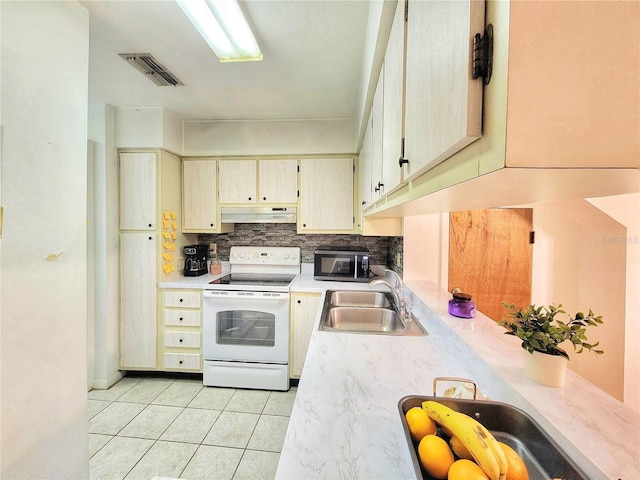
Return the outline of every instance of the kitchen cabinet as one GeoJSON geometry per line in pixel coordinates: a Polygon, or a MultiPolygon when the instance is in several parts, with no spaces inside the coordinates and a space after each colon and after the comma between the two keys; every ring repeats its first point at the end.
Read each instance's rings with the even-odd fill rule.
{"type": "Polygon", "coordinates": [[[247,205],[264,204],[297,204],[297,159],[227,159],[219,161],[219,179],[220,203],[227,204],[243,204],[247,205]]]}
{"type": "Polygon", "coordinates": [[[404,157],[410,161],[406,165],[407,179],[411,179],[436,165],[481,136],[483,80],[471,77],[472,43],[475,34],[484,32],[484,1],[474,0],[459,0],[454,2],[446,1],[427,2],[410,1],[408,5],[406,67],[405,138],[404,157]]]}
{"type": "Polygon", "coordinates": [[[180,256],[183,246],[194,241],[193,237],[188,237],[180,231],[181,215],[181,162],[178,157],[160,150],[146,150],[130,151],[119,151],[120,235],[120,368],[127,370],[160,370],[158,350],[158,301],[157,286],[159,282],[177,275],[181,268],[180,256]]]}
{"type": "Polygon", "coordinates": [[[383,108],[384,86],[384,64],[379,76],[376,89],[374,95],[371,113],[371,169],[372,173],[371,178],[372,201],[374,202],[385,194],[385,185],[383,175],[383,108]]]}
{"type": "Polygon", "coordinates": [[[383,77],[382,130],[382,179],[385,195],[392,192],[402,183],[402,169],[398,161],[403,153],[402,145],[403,127],[404,63],[405,39],[405,1],[398,1],[384,59],[384,66],[381,74],[383,77]]]}
{"type": "Polygon", "coordinates": [[[164,371],[175,371],[202,372],[201,326],[202,310],[202,291],[196,290],[176,289],[178,290],[165,289],[163,293],[163,341],[162,354],[164,371]]]}
{"type": "Polygon", "coordinates": [[[219,160],[219,190],[221,203],[240,204],[253,204],[257,203],[257,165],[256,160],[229,159],[219,160]]]}
{"type": "Polygon", "coordinates": [[[300,190],[298,228],[298,233],[320,233],[324,232],[343,233],[352,232],[354,228],[354,190],[353,186],[354,174],[354,158],[305,158],[300,160],[300,190]]]}
{"type": "Polygon", "coordinates": [[[371,146],[372,130],[371,126],[372,124],[371,114],[370,113],[364,135],[362,144],[359,155],[359,184],[361,205],[360,212],[360,222],[359,226],[362,227],[362,217],[364,210],[372,204],[372,160],[371,156],[372,144],[371,146]]]}
{"type": "Polygon", "coordinates": [[[120,293],[120,368],[125,369],[129,368],[138,369],[155,369],[157,365],[157,341],[156,285],[157,275],[156,234],[145,232],[126,232],[120,234],[120,280],[121,284],[120,293]]]}
{"type": "MultiPolygon", "coordinates": [[[[640,63],[636,54],[630,62],[629,52],[636,52],[640,39],[640,10],[631,2],[512,2],[486,1],[486,23],[493,26],[493,68],[490,82],[484,86],[482,137],[423,173],[413,172],[407,183],[365,213],[372,216],[400,216],[525,204],[566,199],[604,196],[637,192],[640,145],[637,140],[640,127],[640,94],[637,81],[640,76],[640,63]],[[584,31],[598,31],[598,36],[585,35],[584,31]]],[[[418,132],[418,119],[405,116],[406,144],[412,131],[418,132]]],[[[407,85],[406,106],[419,100],[407,85]]],[[[405,144],[405,156],[411,160],[405,144]]]]}
{"type": "Polygon", "coordinates": [[[119,186],[120,202],[119,209],[121,230],[155,230],[157,226],[157,165],[156,153],[150,152],[135,152],[131,153],[121,153],[119,157],[119,186]]]}
{"type": "Polygon", "coordinates": [[[296,204],[298,200],[298,161],[295,159],[260,159],[258,165],[259,179],[258,186],[259,190],[258,203],[296,204]]]}
{"type": "Polygon", "coordinates": [[[320,307],[321,294],[317,293],[300,293],[292,292],[291,297],[291,319],[290,350],[290,378],[299,378],[301,374],[314,325],[317,314],[320,307]]]}
{"type": "Polygon", "coordinates": [[[217,161],[213,159],[183,159],[183,231],[200,232],[215,232],[219,225],[219,211],[217,201],[217,161]]]}

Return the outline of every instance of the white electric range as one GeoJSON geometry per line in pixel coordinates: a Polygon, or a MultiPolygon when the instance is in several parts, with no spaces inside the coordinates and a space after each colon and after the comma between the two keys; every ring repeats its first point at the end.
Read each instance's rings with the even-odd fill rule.
{"type": "Polygon", "coordinates": [[[284,390],[289,390],[289,342],[290,322],[289,293],[291,284],[300,273],[300,247],[269,247],[233,246],[230,252],[230,273],[210,283],[203,292],[203,381],[206,386],[284,390]]]}

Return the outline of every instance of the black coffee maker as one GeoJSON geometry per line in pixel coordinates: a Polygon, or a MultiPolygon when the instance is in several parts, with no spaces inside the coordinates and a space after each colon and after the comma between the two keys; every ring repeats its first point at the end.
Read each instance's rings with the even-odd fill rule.
{"type": "Polygon", "coordinates": [[[197,276],[206,274],[208,270],[207,264],[207,260],[209,245],[190,245],[183,247],[183,252],[185,257],[184,272],[184,276],[197,276]]]}

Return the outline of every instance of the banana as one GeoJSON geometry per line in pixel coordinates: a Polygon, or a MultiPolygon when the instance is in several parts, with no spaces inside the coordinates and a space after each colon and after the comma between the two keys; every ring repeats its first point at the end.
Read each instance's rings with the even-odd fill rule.
{"type": "Polygon", "coordinates": [[[440,403],[435,401],[424,401],[422,406],[430,417],[437,423],[451,431],[452,434],[458,438],[471,454],[476,462],[488,476],[490,480],[504,480],[506,477],[506,459],[503,467],[502,463],[490,445],[492,438],[495,443],[494,437],[481,425],[469,416],[459,413],[440,403]]]}
{"type": "Polygon", "coordinates": [[[483,431],[485,436],[484,438],[487,444],[494,454],[499,464],[500,480],[505,480],[506,478],[508,467],[508,462],[504,450],[500,447],[499,443],[491,433],[479,422],[473,418],[465,415],[468,419],[468,421],[474,425],[479,431],[483,431]]]}

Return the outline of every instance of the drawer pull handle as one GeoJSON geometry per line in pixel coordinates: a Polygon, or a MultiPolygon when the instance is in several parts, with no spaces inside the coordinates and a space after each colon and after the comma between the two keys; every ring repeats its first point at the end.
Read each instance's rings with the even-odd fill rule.
{"type": "Polygon", "coordinates": [[[182,343],[183,341],[182,337],[181,339],[180,337],[179,342],[182,343]]]}
{"type": "Polygon", "coordinates": [[[183,302],[183,299],[181,298],[180,297],[179,302],[183,302]]]}
{"type": "Polygon", "coordinates": [[[182,359],[181,361],[180,359],[179,364],[182,365],[183,363],[182,359]]]}
{"type": "Polygon", "coordinates": [[[179,320],[181,323],[183,321],[183,317],[180,317],[179,320]]]}

